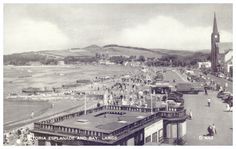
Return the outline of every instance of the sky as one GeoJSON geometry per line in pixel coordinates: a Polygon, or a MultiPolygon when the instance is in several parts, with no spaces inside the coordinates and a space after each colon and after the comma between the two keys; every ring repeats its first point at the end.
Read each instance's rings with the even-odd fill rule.
{"type": "Polygon", "coordinates": [[[103,46],[109,44],[115,44],[148,48],[158,48],[178,50],[190,50],[194,51],[206,49],[210,49],[210,38],[212,31],[214,11],[216,14],[221,43],[222,42],[232,42],[232,4],[4,4],[4,54],[19,53],[23,52],[49,50],[55,50],[75,48],[82,48],[91,45],[103,46]]]}

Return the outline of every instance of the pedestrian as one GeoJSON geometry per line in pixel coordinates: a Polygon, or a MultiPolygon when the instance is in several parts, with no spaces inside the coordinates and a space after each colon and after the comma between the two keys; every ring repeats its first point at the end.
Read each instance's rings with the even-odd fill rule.
{"type": "Polygon", "coordinates": [[[32,111],[31,115],[31,119],[34,118],[34,112],[32,111]]]}
{"type": "Polygon", "coordinates": [[[17,131],[17,136],[20,136],[21,134],[21,130],[19,128],[17,131]]]}
{"type": "Polygon", "coordinates": [[[207,129],[208,130],[208,134],[209,136],[213,136],[213,130],[211,125],[209,125],[207,129]]]}
{"type": "Polygon", "coordinates": [[[229,112],[230,112],[230,107],[228,103],[226,103],[226,111],[229,112]]]}
{"type": "Polygon", "coordinates": [[[230,102],[229,107],[229,112],[232,112],[233,110],[233,104],[234,103],[230,102]]]}
{"type": "Polygon", "coordinates": [[[212,126],[213,134],[217,134],[216,127],[214,124],[212,126]]]}
{"type": "Polygon", "coordinates": [[[204,87],[205,95],[208,95],[207,88],[206,84],[204,87]]]}
{"type": "Polygon", "coordinates": [[[223,87],[221,86],[219,86],[219,91],[221,91],[219,92],[224,91],[223,87]]]}
{"type": "Polygon", "coordinates": [[[227,91],[228,85],[227,81],[223,87],[223,90],[226,91],[227,91]]]}
{"type": "Polygon", "coordinates": [[[98,102],[97,105],[97,107],[100,107],[100,102],[98,102]]]}
{"type": "Polygon", "coordinates": [[[225,86],[226,89],[228,87],[228,83],[226,81],[225,86]]]}
{"type": "Polygon", "coordinates": [[[4,140],[3,144],[9,144],[9,133],[4,133],[4,140]]]}
{"type": "Polygon", "coordinates": [[[208,97],[208,107],[210,107],[211,101],[210,97],[209,99],[208,97]]]}
{"type": "Polygon", "coordinates": [[[16,141],[16,145],[23,145],[21,144],[22,142],[19,136],[18,137],[16,141]]]}
{"type": "Polygon", "coordinates": [[[216,86],[216,91],[220,91],[220,87],[219,84],[215,84],[216,86]]]}
{"type": "Polygon", "coordinates": [[[192,112],[190,108],[189,113],[189,118],[192,119],[192,112]]]}

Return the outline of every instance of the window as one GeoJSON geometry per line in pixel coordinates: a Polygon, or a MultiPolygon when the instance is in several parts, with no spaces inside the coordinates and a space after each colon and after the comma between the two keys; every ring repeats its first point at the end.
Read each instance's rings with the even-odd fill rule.
{"type": "Polygon", "coordinates": [[[140,141],[144,140],[143,139],[143,133],[141,131],[140,136],[140,141]]]}
{"type": "Polygon", "coordinates": [[[158,132],[158,140],[159,142],[163,142],[163,129],[160,129],[158,132]]]}
{"type": "Polygon", "coordinates": [[[157,132],[156,132],[152,134],[152,142],[157,142],[157,132]]]}
{"type": "Polygon", "coordinates": [[[146,143],[151,142],[151,135],[150,135],[146,137],[145,140],[146,143]]]}

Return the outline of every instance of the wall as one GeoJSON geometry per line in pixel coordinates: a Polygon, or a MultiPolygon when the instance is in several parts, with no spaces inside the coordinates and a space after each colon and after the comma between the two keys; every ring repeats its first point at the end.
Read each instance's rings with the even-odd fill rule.
{"type": "Polygon", "coordinates": [[[198,68],[205,67],[206,68],[210,68],[211,66],[211,62],[198,62],[198,68]]]}
{"type": "Polygon", "coordinates": [[[170,142],[174,141],[177,137],[178,135],[178,138],[183,138],[186,134],[187,126],[186,121],[181,123],[176,124],[178,123],[173,123],[167,124],[166,129],[166,139],[168,140],[172,140],[168,142],[170,142]]]}
{"type": "Polygon", "coordinates": [[[229,61],[233,56],[233,50],[231,50],[225,54],[224,61],[225,62],[229,61]]]}
{"type": "Polygon", "coordinates": [[[159,141],[160,134],[163,138],[163,120],[159,120],[159,121],[154,123],[150,125],[145,128],[144,129],[144,133],[145,143],[153,142],[157,142],[159,144],[163,142],[161,141],[159,141]],[[149,141],[146,140],[148,138],[149,141]],[[160,133],[161,131],[161,135],[160,133]]]}
{"type": "Polygon", "coordinates": [[[230,71],[229,67],[230,68],[231,67],[233,59],[233,50],[231,50],[227,52],[224,56],[224,68],[226,73],[229,73],[230,71]]]}

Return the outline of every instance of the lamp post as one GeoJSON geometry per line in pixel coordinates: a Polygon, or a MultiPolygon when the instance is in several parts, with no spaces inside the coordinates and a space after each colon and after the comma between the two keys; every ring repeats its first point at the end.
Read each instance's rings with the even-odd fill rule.
{"type": "Polygon", "coordinates": [[[86,105],[87,107],[86,102],[87,98],[86,100],[86,95],[85,93],[84,103],[85,101],[84,105],[84,109],[85,113],[86,116],[86,110],[87,108],[86,105]]]}
{"type": "Polygon", "coordinates": [[[151,94],[151,114],[153,114],[153,110],[152,99],[152,92],[151,94]]]}

